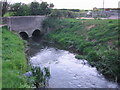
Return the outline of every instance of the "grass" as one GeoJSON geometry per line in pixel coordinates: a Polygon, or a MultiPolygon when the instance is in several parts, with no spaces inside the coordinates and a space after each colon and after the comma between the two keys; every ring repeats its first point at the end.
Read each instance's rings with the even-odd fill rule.
{"type": "Polygon", "coordinates": [[[13,16],[15,14],[12,12],[8,12],[4,14],[4,17],[13,16]]]}
{"type": "Polygon", "coordinates": [[[26,72],[27,68],[27,61],[25,57],[24,48],[25,48],[24,45],[24,41],[22,40],[16,35],[9,31],[8,31],[7,27],[3,27],[2,30],[2,88],[28,88],[29,86],[27,84],[25,77],[24,78],[22,74],[26,72]]]}
{"type": "Polygon", "coordinates": [[[43,22],[43,28],[47,30],[48,28],[51,32],[47,34],[46,34],[44,38],[50,41],[57,43],[63,47],[64,49],[73,50],[79,54],[76,57],[76,58],[83,59],[83,58],[88,60],[92,66],[96,66],[98,70],[106,76],[115,80],[117,77],[117,81],[119,81],[120,83],[120,58],[118,54],[119,41],[118,40],[118,32],[120,32],[118,26],[118,20],[84,20],[68,19],[70,18],[61,19],[49,18],[43,22]]]}
{"type": "Polygon", "coordinates": [[[0,90],[2,87],[2,28],[0,28],[0,90]]]}

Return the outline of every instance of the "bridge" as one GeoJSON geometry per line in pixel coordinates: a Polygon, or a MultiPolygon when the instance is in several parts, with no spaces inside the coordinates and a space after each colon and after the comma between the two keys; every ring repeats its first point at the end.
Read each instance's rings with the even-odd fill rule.
{"type": "Polygon", "coordinates": [[[14,16],[10,17],[7,17],[7,23],[9,30],[14,32],[20,34],[20,36],[22,36],[24,38],[32,37],[34,35],[35,36],[39,35],[43,33],[45,33],[45,32],[42,28],[42,24],[43,20],[44,20],[48,17],[46,16],[14,16]]]}

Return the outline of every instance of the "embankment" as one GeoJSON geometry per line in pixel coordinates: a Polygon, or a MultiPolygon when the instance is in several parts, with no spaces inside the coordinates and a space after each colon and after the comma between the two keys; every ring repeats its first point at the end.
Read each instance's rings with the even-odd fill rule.
{"type": "Polygon", "coordinates": [[[52,42],[57,43],[62,47],[65,49],[72,50],[78,53],[77,54],[76,58],[83,59],[87,59],[90,63],[92,66],[96,66],[98,70],[106,76],[110,78],[110,79],[114,79],[116,81],[120,82],[120,58],[118,52],[118,48],[120,43],[118,40],[119,29],[118,26],[118,20],[84,20],[68,19],[64,19],[48,18],[48,19],[44,21],[43,25],[44,29],[51,31],[43,37],[52,42]]]}
{"type": "Polygon", "coordinates": [[[2,30],[2,88],[28,88],[29,86],[27,84],[25,77],[24,78],[22,74],[26,72],[27,68],[27,61],[25,57],[24,49],[25,49],[24,41],[22,40],[16,35],[9,31],[8,31],[7,27],[3,27],[2,30]]]}

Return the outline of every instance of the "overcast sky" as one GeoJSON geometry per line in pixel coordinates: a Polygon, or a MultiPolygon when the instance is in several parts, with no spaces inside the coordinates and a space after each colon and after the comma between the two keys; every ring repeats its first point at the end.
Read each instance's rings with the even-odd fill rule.
{"type": "MultiPolygon", "coordinates": [[[[70,9],[92,9],[93,7],[102,8],[103,6],[103,0],[41,0],[44,1],[45,1],[49,3],[52,3],[56,6],[53,8],[61,9],[65,8],[70,9]]],[[[104,0],[105,5],[104,3],[105,8],[118,8],[118,3],[120,0],[104,0]]],[[[7,1],[13,3],[18,2],[29,3],[33,1],[37,1],[40,2],[42,1],[40,0],[9,0],[7,1]]]]}

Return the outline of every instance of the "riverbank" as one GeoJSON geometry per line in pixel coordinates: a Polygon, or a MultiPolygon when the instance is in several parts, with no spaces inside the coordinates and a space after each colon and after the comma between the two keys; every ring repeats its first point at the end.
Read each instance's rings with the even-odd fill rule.
{"type": "Polygon", "coordinates": [[[96,67],[100,72],[110,79],[112,79],[117,82],[120,82],[120,68],[119,70],[120,64],[120,59],[118,55],[118,48],[119,44],[118,39],[118,20],[85,20],[67,19],[62,19],[50,18],[45,21],[44,21],[43,25],[44,29],[51,31],[43,37],[45,38],[45,39],[50,41],[51,42],[57,43],[62,47],[65,49],[70,50],[72,50],[78,53],[79,54],[75,57],[77,58],[82,59],[87,59],[91,65],[96,67]]]}
{"type": "Polygon", "coordinates": [[[27,82],[25,76],[24,78],[22,74],[26,72],[27,70],[27,62],[24,51],[25,47],[24,47],[25,42],[16,35],[9,31],[8,31],[7,27],[3,27],[2,30],[2,48],[0,47],[2,50],[2,88],[29,88],[29,85],[28,87],[27,82]]]}

